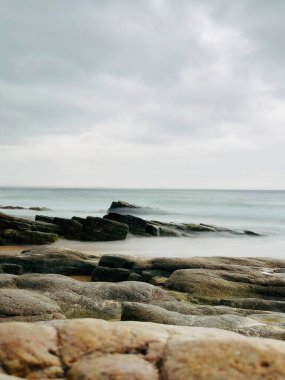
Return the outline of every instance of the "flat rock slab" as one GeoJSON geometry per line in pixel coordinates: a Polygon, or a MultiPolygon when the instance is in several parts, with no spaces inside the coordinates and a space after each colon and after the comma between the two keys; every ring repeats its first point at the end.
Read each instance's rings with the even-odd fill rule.
{"type": "Polygon", "coordinates": [[[86,254],[76,250],[42,247],[35,248],[22,251],[22,253],[13,255],[0,253],[0,263],[3,272],[12,273],[18,268],[6,266],[9,264],[19,266],[18,270],[22,273],[50,273],[70,275],[90,275],[96,266],[100,257],[92,254],[86,254]],[[7,269],[5,271],[5,264],[7,269]]]}
{"type": "Polygon", "coordinates": [[[136,281],[129,281],[116,283],[106,282],[81,282],[62,275],[50,274],[30,274],[20,275],[0,274],[0,322],[4,323],[10,321],[26,321],[30,322],[72,318],[99,318],[107,320],[128,320],[149,321],[176,325],[193,326],[216,327],[225,330],[237,331],[245,335],[264,336],[279,339],[285,339],[284,319],[280,318],[279,313],[262,312],[266,315],[264,319],[254,318],[255,311],[230,308],[226,306],[218,307],[214,306],[202,307],[193,306],[188,303],[182,303],[165,290],[153,285],[136,281]]]}
{"type": "Polygon", "coordinates": [[[268,339],[245,337],[235,333],[208,328],[169,326],[150,323],[122,322],[108,322],[96,319],[79,319],[70,321],[54,321],[42,324],[20,323],[7,323],[0,325],[0,380],[13,380],[13,376],[20,379],[112,380],[116,379],[133,380],[215,380],[220,379],[243,380],[251,379],[280,380],[285,379],[285,342],[268,339]]]}

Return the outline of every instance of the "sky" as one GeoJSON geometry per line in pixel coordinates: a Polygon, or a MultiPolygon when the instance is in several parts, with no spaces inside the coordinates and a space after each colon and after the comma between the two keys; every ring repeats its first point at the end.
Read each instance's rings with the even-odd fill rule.
{"type": "Polygon", "coordinates": [[[279,0],[81,0],[0,0],[0,185],[38,186],[175,188],[285,189],[285,51],[284,47],[285,25],[285,0],[279,0]]]}

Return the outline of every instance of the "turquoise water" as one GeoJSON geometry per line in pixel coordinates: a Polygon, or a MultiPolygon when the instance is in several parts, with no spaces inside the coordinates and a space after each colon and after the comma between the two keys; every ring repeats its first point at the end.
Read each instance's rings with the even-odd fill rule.
{"type": "MultiPolygon", "coordinates": [[[[66,217],[94,215],[103,217],[113,200],[122,200],[151,208],[142,218],[176,222],[210,223],[225,227],[241,229],[249,229],[264,233],[266,237],[250,237],[226,235],[200,235],[193,238],[128,238],[125,242],[105,243],[94,243],[83,245],[83,249],[119,252],[127,252],[132,254],[151,255],[191,256],[200,255],[268,256],[283,258],[285,251],[285,191],[197,190],[168,190],[152,189],[146,190],[116,189],[16,188],[1,187],[0,192],[0,205],[9,205],[26,207],[39,206],[49,208],[53,210],[42,214],[66,217]]],[[[27,210],[4,211],[16,215],[23,215],[31,217],[39,213],[27,210]]],[[[84,243],[64,242],[68,245],[81,245],[84,243]]]]}

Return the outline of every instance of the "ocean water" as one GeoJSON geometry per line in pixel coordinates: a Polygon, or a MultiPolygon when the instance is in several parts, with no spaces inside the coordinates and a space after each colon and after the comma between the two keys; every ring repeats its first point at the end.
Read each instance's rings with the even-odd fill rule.
{"type": "Polygon", "coordinates": [[[173,222],[204,223],[235,229],[250,229],[265,235],[258,237],[223,234],[198,234],[192,237],[182,238],[144,238],[129,236],[125,241],[92,243],[73,242],[64,240],[56,243],[67,247],[102,253],[124,253],[145,256],[211,256],[215,255],[224,256],[233,256],[268,257],[285,258],[285,191],[199,190],[123,189],[104,189],[34,188],[0,187],[0,205],[9,205],[27,207],[39,206],[49,207],[52,211],[45,212],[36,212],[28,210],[1,210],[9,214],[33,217],[37,214],[66,217],[79,216],[103,216],[113,200],[122,200],[143,206],[148,207],[140,216],[146,219],[173,222]]]}

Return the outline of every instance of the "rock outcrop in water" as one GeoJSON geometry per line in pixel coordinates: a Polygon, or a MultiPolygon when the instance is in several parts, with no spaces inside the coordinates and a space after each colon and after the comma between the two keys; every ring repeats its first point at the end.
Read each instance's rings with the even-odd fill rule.
{"type": "Polygon", "coordinates": [[[148,220],[132,215],[123,214],[114,212],[110,212],[103,217],[106,219],[111,220],[123,223],[128,225],[130,232],[135,235],[146,236],[170,236],[174,237],[185,236],[192,236],[197,233],[205,232],[226,233],[243,235],[262,236],[255,232],[247,230],[242,231],[229,229],[216,226],[203,224],[183,223],[169,223],[158,221],[148,220]]]}
{"type": "Polygon", "coordinates": [[[35,222],[29,219],[16,217],[0,213],[0,244],[4,245],[9,244],[33,244],[38,245],[52,243],[58,239],[58,235],[70,240],[93,241],[103,241],[120,240],[125,239],[129,230],[128,226],[119,222],[96,217],[79,218],[77,217],[70,219],[54,217],[36,216],[35,222]]]}
{"type": "Polygon", "coordinates": [[[12,206],[10,205],[6,206],[0,205],[0,209],[9,210],[23,210],[40,211],[50,211],[52,210],[46,207],[41,207],[35,206],[27,208],[20,206],[12,206]]]}
{"type": "Polygon", "coordinates": [[[135,380],[202,380],[221,379],[244,380],[253,379],[280,380],[285,378],[284,358],[285,354],[285,343],[272,340],[244,337],[238,334],[214,329],[205,329],[189,327],[167,326],[159,324],[128,322],[109,322],[93,319],[78,320],[71,321],[58,321],[43,324],[9,323],[0,325],[0,357],[1,369],[0,380],[24,379],[108,380],[114,379],[135,380]]]}

